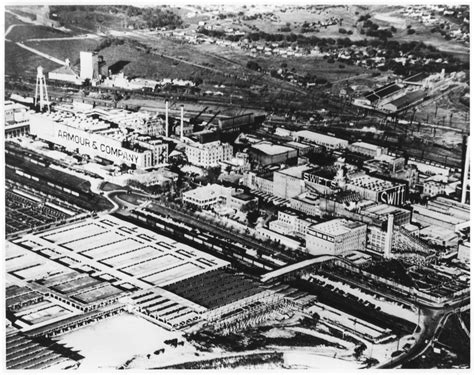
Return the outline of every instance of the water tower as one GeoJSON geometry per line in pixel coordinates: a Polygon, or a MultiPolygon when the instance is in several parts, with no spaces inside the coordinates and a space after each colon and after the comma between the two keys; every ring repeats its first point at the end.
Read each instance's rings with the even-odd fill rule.
{"type": "Polygon", "coordinates": [[[37,106],[38,102],[38,94],[39,96],[39,106],[41,112],[46,105],[49,112],[50,108],[50,104],[48,95],[46,82],[44,72],[43,74],[43,69],[40,65],[37,69],[37,75],[35,93],[34,103],[35,107],[37,106]]]}

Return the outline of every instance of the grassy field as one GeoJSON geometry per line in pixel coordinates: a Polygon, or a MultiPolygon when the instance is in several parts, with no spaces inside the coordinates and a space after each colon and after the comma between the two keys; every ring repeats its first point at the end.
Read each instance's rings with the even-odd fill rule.
{"type": "Polygon", "coordinates": [[[5,42],[5,74],[20,75],[26,74],[27,75],[36,74],[36,68],[41,65],[46,72],[59,68],[59,65],[49,60],[35,54],[22,48],[11,42],[5,42]]]}
{"type": "Polygon", "coordinates": [[[24,24],[24,25],[14,27],[8,35],[8,39],[16,42],[23,41],[34,38],[36,39],[43,38],[54,38],[69,37],[73,35],[71,33],[67,33],[63,31],[48,27],[44,26],[24,24]]]}
{"type": "Polygon", "coordinates": [[[26,24],[26,23],[20,20],[15,16],[9,13],[5,12],[4,14],[5,18],[5,30],[7,30],[9,26],[13,25],[14,24],[26,24]]]}
{"type": "Polygon", "coordinates": [[[80,51],[92,51],[99,45],[100,41],[97,39],[81,39],[79,40],[67,40],[61,41],[59,40],[49,41],[27,42],[26,45],[53,56],[59,59],[64,60],[68,57],[72,65],[79,65],[79,59],[80,51]]]}

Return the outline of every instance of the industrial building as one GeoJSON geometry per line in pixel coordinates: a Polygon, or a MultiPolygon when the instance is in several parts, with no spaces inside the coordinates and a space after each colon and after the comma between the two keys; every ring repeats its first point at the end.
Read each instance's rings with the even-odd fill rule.
{"type": "Polygon", "coordinates": [[[298,151],[298,157],[301,157],[315,151],[318,147],[314,145],[307,144],[293,141],[285,143],[282,146],[294,148],[298,151]]]}
{"type": "Polygon", "coordinates": [[[441,197],[438,197],[430,201],[426,205],[418,204],[413,204],[413,220],[425,226],[434,225],[439,227],[456,231],[470,226],[470,221],[469,204],[463,204],[453,200],[441,197]]]}
{"type": "Polygon", "coordinates": [[[315,194],[310,191],[307,191],[295,197],[289,199],[290,203],[290,207],[295,210],[311,216],[318,217],[322,215],[322,212],[319,206],[319,196],[315,194]]]}
{"type": "Polygon", "coordinates": [[[288,235],[298,237],[304,239],[308,230],[309,226],[315,223],[315,221],[311,220],[296,212],[292,212],[288,210],[279,210],[277,220],[269,222],[269,229],[275,232],[280,233],[284,235],[288,235]]]}
{"type": "Polygon", "coordinates": [[[308,166],[305,165],[301,166],[297,166],[273,172],[273,195],[277,197],[288,199],[299,195],[305,191],[305,186],[304,182],[303,177],[304,172],[310,169],[308,166]]]}
{"type": "Polygon", "coordinates": [[[401,111],[410,107],[418,104],[424,101],[428,94],[423,90],[416,90],[418,91],[413,91],[406,94],[391,101],[380,106],[381,110],[391,113],[395,113],[401,111]]]}
{"type": "Polygon", "coordinates": [[[306,247],[309,253],[313,255],[339,255],[352,250],[364,250],[366,246],[367,225],[362,223],[343,219],[335,219],[326,222],[310,226],[306,234],[306,247]]]}
{"type": "Polygon", "coordinates": [[[386,180],[385,180],[360,173],[356,173],[348,177],[347,185],[347,189],[359,193],[363,198],[377,202],[393,205],[403,205],[407,197],[407,185],[386,180]]]}
{"type": "Polygon", "coordinates": [[[96,80],[100,79],[101,67],[105,64],[101,55],[100,57],[97,52],[80,51],[80,78],[83,79],[96,80]]]}
{"type": "Polygon", "coordinates": [[[258,199],[250,195],[235,191],[235,189],[216,184],[209,184],[209,185],[198,187],[183,193],[183,202],[200,209],[210,209],[219,203],[229,208],[239,211],[243,209],[250,210],[255,209],[258,205],[258,199]]]}
{"type": "Polygon", "coordinates": [[[141,169],[146,169],[164,165],[168,160],[168,145],[160,139],[149,137],[142,137],[138,134],[130,133],[119,128],[111,127],[110,123],[106,122],[84,115],[76,115],[70,112],[61,111],[48,113],[36,113],[31,115],[30,124],[30,130],[31,134],[43,140],[63,147],[70,151],[91,157],[99,157],[119,165],[124,164],[141,169]]]}
{"type": "Polygon", "coordinates": [[[338,186],[334,180],[338,172],[338,168],[333,166],[327,167],[318,167],[308,170],[303,173],[303,178],[306,184],[310,186],[312,191],[313,190],[321,194],[327,194],[332,192],[338,186]]]}
{"type": "Polygon", "coordinates": [[[202,144],[195,142],[191,144],[187,144],[185,149],[185,153],[189,163],[194,165],[199,166],[206,168],[218,166],[220,162],[227,161],[231,160],[233,155],[233,149],[232,145],[218,141],[211,142],[202,144]]]}
{"type": "Polygon", "coordinates": [[[404,94],[403,85],[395,83],[390,83],[367,93],[363,95],[363,97],[353,99],[353,104],[358,106],[369,107],[376,107],[395,99],[403,95],[404,94]]]}
{"type": "Polygon", "coordinates": [[[14,138],[21,136],[27,135],[30,130],[30,113],[27,107],[21,104],[10,101],[4,101],[5,131],[5,139],[14,138]]]}
{"type": "Polygon", "coordinates": [[[269,142],[260,142],[251,146],[248,152],[250,157],[250,161],[254,164],[260,166],[265,166],[273,164],[282,164],[295,165],[297,160],[298,155],[298,151],[294,148],[278,145],[273,144],[269,142]]]}
{"type": "Polygon", "coordinates": [[[69,59],[66,59],[65,64],[62,66],[48,73],[48,79],[53,80],[72,83],[76,85],[82,85],[84,82],[84,78],[81,78],[79,74],[75,69],[75,68],[70,65],[69,59]]]}
{"type": "Polygon", "coordinates": [[[364,205],[360,210],[360,215],[378,221],[382,222],[386,220],[390,214],[394,217],[394,224],[398,226],[400,225],[409,224],[411,221],[411,212],[407,209],[386,204],[372,202],[368,205],[364,205]]]}
{"type": "Polygon", "coordinates": [[[302,130],[293,133],[293,137],[295,141],[305,143],[313,144],[321,146],[331,150],[343,149],[347,148],[349,142],[346,140],[314,132],[307,130],[302,130]]]}
{"type": "Polygon", "coordinates": [[[357,153],[368,156],[373,158],[378,157],[383,154],[387,154],[388,151],[386,147],[383,147],[364,142],[356,142],[349,145],[348,148],[349,151],[357,153]]]}

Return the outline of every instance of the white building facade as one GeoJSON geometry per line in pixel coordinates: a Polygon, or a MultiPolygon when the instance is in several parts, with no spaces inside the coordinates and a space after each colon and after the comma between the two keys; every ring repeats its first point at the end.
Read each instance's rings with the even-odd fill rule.
{"type": "Polygon", "coordinates": [[[220,162],[224,161],[228,161],[232,159],[233,153],[233,148],[230,144],[224,143],[219,142],[221,141],[209,142],[211,143],[201,144],[197,143],[188,145],[186,146],[185,151],[189,163],[198,166],[205,167],[205,168],[218,166],[220,162]]]}

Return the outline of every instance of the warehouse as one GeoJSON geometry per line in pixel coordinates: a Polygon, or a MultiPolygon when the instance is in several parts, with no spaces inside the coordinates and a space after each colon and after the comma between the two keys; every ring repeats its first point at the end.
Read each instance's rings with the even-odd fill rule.
{"type": "Polygon", "coordinates": [[[416,105],[420,103],[424,100],[426,96],[426,92],[422,90],[418,90],[406,94],[388,103],[381,105],[381,109],[391,113],[394,113],[410,107],[416,105]]]}
{"type": "Polygon", "coordinates": [[[111,127],[109,123],[83,115],[75,115],[69,112],[51,112],[53,113],[32,114],[30,121],[30,133],[41,139],[66,148],[67,150],[92,157],[99,157],[113,162],[118,165],[124,164],[141,169],[156,167],[167,163],[168,157],[168,145],[160,140],[150,137],[145,140],[140,140],[138,135],[132,136],[128,135],[125,130],[111,127]]]}
{"type": "Polygon", "coordinates": [[[346,140],[318,133],[307,130],[301,130],[293,133],[293,138],[298,142],[313,144],[326,147],[326,148],[331,150],[344,149],[348,147],[348,141],[346,140]]]}
{"type": "Polygon", "coordinates": [[[292,165],[296,164],[298,153],[296,149],[289,147],[278,145],[273,144],[269,142],[261,142],[251,146],[249,150],[250,160],[251,162],[260,166],[265,166],[273,164],[287,164],[292,165]]]}

